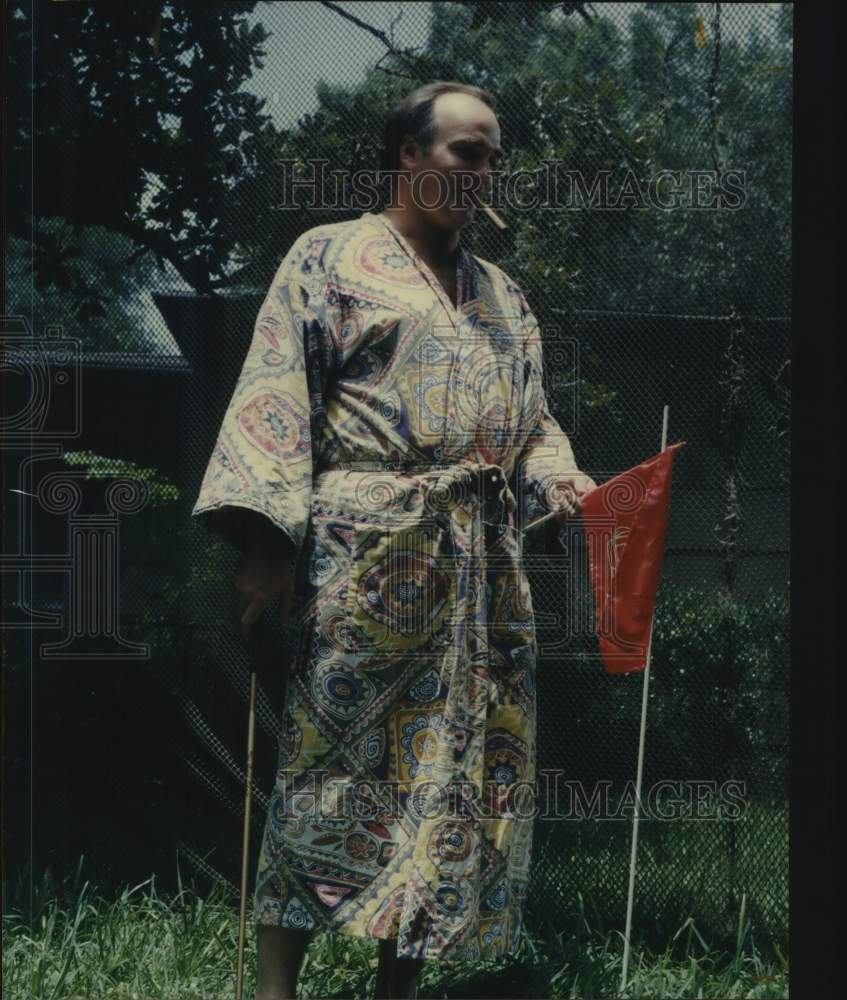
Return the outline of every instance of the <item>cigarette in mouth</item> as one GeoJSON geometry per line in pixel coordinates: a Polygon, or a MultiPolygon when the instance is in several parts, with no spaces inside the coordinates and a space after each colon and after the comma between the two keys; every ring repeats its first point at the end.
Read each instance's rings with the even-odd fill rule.
{"type": "Polygon", "coordinates": [[[470,196],[476,206],[480,209],[485,212],[488,217],[501,231],[509,227],[501,218],[492,208],[482,202],[476,191],[471,191],[470,196]]]}
{"type": "Polygon", "coordinates": [[[489,218],[501,231],[506,229],[507,225],[492,208],[480,202],[480,207],[486,214],[489,218]]]}

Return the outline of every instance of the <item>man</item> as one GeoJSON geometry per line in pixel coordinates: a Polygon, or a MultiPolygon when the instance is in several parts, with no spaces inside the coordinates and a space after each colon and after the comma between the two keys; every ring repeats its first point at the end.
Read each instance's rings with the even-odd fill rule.
{"type": "Polygon", "coordinates": [[[440,82],[414,90],[394,111],[386,129],[386,163],[404,173],[386,211],[311,229],[295,241],[274,277],[193,512],[243,551],[236,578],[244,636],[276,596],[283,621],[290,615],[295,591],[302,602],[302,644],[288,675],[278,769],[257,874],[258,1000],[295,996],[297,971],[315,928],[380,939],[379,993],[405,997],[424,958],[482,959],[504,954],[517,940],[529,869],[532,821],[525,794],[535,778],[535,642],[529,586],[521,564],[522,530],[549,511],[565,517],[595,484],[578,469],[567,438],[549,412],[541,380],[542,358],[538,327],[520,288],[496,266],[463,251],[459,232],[473,220],[500,151],[500,130],[489,94],[475,87],[440,82]]]}

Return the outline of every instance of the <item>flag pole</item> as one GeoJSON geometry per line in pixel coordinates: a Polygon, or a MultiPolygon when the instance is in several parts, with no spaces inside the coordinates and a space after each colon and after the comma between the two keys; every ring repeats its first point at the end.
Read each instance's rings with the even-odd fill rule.
{"type": "MultiPolygon", "coordinates": [[[[643,682],[636,785],[635,805],[631,848],[623,959],[620,992],[626,988],[630,946],[630,940],[634,894],[637,848],[645,742],[653,627],[653,619],[651,618],[643,682]]],[[[664,405],[663,412],[661,443],[661,451],[667,450],[668,406],[664,405]]]]}

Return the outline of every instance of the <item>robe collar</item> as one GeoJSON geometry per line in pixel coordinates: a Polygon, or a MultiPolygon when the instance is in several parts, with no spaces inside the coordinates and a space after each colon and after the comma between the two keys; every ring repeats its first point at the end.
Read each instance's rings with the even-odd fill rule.
{"type": "Polygon", "coordinates": [[[463,315],[463,309],[468,303],[476,300],[478,296],[478,270],[475,258],[459,242],[456,266],[456,278],[458,301],[458,306],[447,297],[446,293],[432,270],[390,220],[383,215],[365,212],[361,218],[370,218],[385,228],[395,239],[412,260],[415,265],[424,275],[442,302],[449,305],[452,314],[463,315]]]}

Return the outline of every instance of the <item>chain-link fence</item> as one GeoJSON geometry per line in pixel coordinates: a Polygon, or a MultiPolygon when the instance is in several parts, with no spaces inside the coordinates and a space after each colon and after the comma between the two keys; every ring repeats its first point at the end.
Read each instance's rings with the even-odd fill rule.
{"type": "MultiPolygon", "coordinates": [[[[655,620],[644,790],[657,796],[641,828],[634,923],[647,936],[672,934],[690,914],[700,931],[731,938],[743,896],[755,929],[782,942],[787,935],[788,467],[792,25],[790,4],[239,4],[127,6],[120,15],[108,4],[41,15],[21,4],[20,38],[32,40],[34,103],[18,122],[35,136],[39,270],[34,284],[26,268],[25,240],[10,245],[6,367],[32,380],[12,390],[9,413],[32,413],[40,378],[52,384],[46,422],[19,421],[4,459],[20,508],[7,501],[8,566],[21,586],[7,608],[12,745],[30,749],[12,758],[7,801],[33,822],[16,828],[13,852],[35,869],[71,870],[79,853],[100,885],[157,872],[165,883],[181,869],[237,882],[250,664],[237,631],[232,579],[237,555],[191,521],[190,512],[270,277],[294,238],[315,224],[356,217],[370,206],[310,201],[316,171],[377,169],[384,116],[397,98],[422,81],[456,79],[484,86],[495,96],[505,151],[503,177],[524,171],[521,206],[503,195],[504,233],[481,218],[461,236],[467,249],[498,264],[521,285],[543,329],[549,400],[584,469],[599,482],[659,451],[662,405],[669,405],[669,440],[688,442],[675,462],[670,524],[655,620]],[[236,102],[214,55],[253,43],[260,22],[274,33],[262,70],[235,54],[243,86],[287,118],[263,122],[251,101],[236,102]],[[75,607],[86,579],[80,553],[113,546],[116,583],[103,582],[111,619],[94,630],[75,607]],[[111,143],[126,129],[128,155],[140,163],[109,178],[87,152],[86,115],[112,118],[111,143]],[[77,157],[62,185],[44,164],[57,139],[42,122],[53,117],[77,157]],[[316,55],[332,49],[350,71],[317,89],[304,84],[316,55]],[[101,60],[139,67],[132,99],[112,92],[101,60]],[[152,159],[130,131],[145,135],[144,101],[153,102],[160,131],[152,159]]],[[[550,534],[527,541],[540,640],[538,770],[561,772],[560,819],[538,819],[528,919],[579,913],[603,927],[621,927],[625,910],[642,675],[604,675],[588,634],[562,640],[560,611],[571,574],[562,571],[561,540],[550,534]]],[[[283,673],[259,692],[254,859],[274,773],[283,673]]],[[[297,636],[277,625],[280,663],[290,656],[297,636]]]]}

